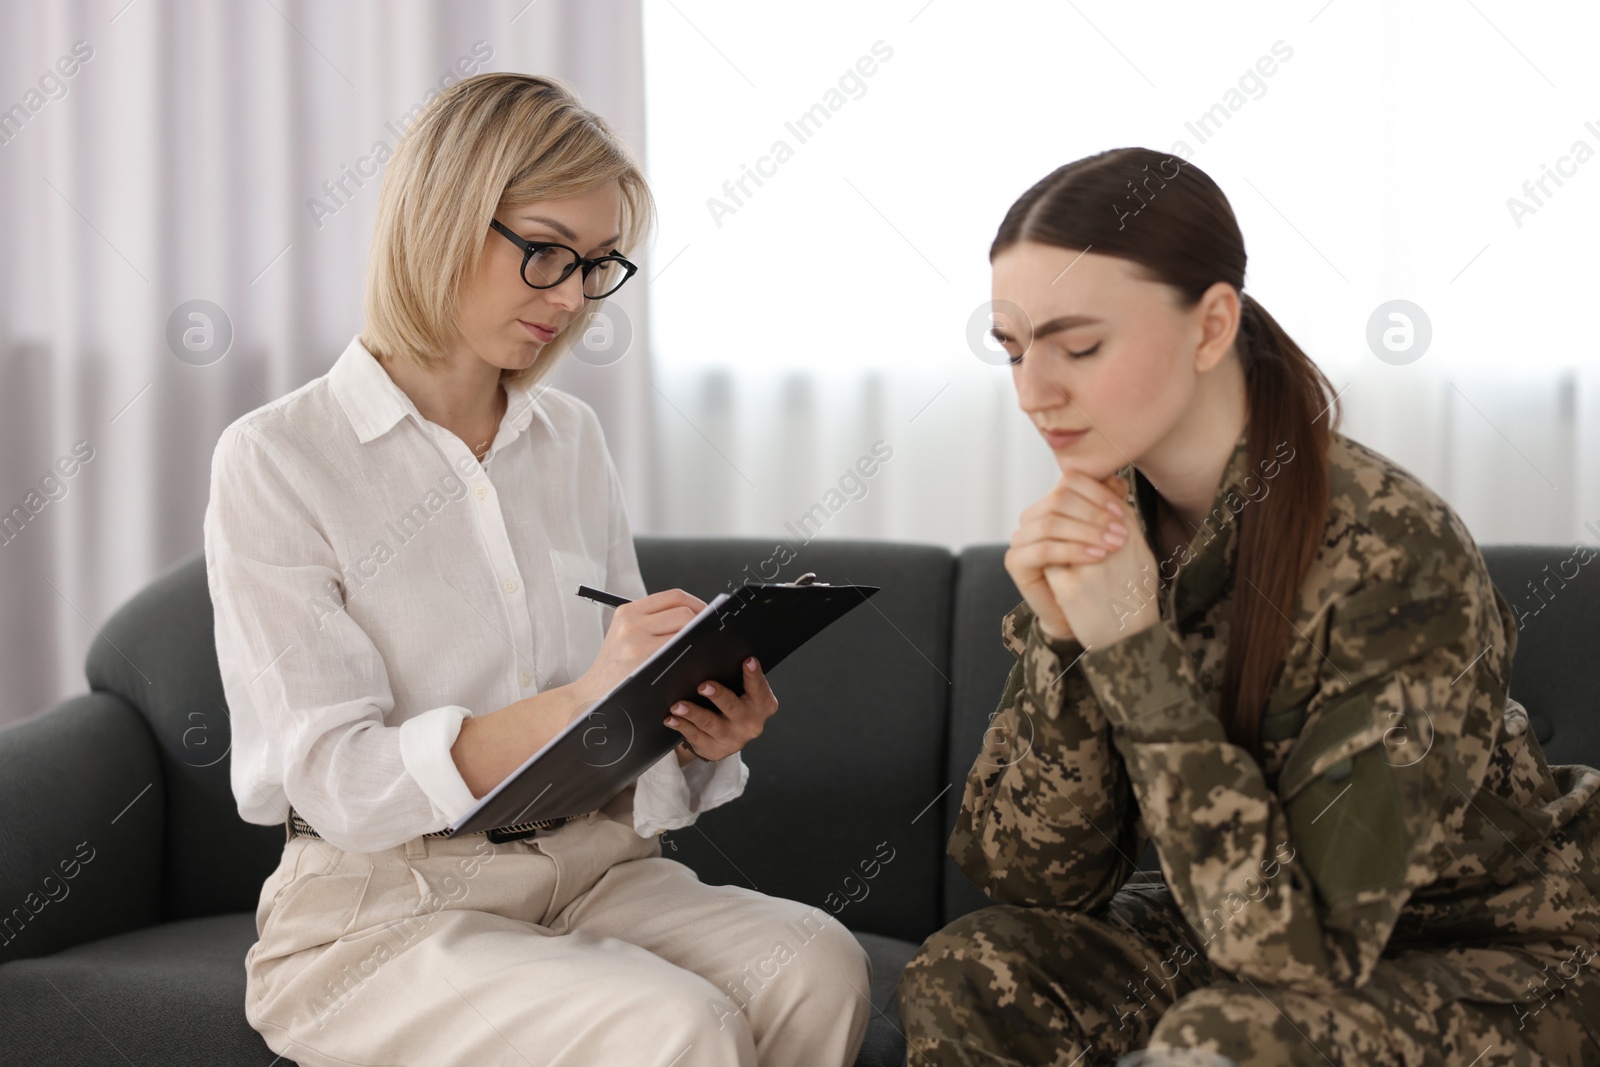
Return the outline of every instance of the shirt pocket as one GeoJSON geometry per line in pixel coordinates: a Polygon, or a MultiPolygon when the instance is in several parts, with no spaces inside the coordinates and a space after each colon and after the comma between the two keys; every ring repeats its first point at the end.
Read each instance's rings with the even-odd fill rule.
{"type": "Polygon", "coordinates": [[[554,684],[566,684],[582,676],[595,661],[603,641],[606,607],[594,601],[578,596],[576,590],[580,584],[602,589],[606,573],[606,564],[579,553],[551,548],[551,561],[556,580],[556,594],[564,630],[564,679],[555,680],[554,684]]]}

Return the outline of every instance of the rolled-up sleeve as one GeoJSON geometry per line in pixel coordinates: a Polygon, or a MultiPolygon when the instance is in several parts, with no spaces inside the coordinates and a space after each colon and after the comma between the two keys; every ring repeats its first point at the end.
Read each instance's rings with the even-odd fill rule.
{"type": "Polygon", "coordinates": [[[454,761],[451,752],[464,720],[470,715],[468,709],[458,706],[440,706],[407,720],[399,726],[399,741],[401,758],[407,772],[415,779],[434,807],[450,823],[454,823],[477,803],[454,761]]]}
{"type": "Polygon", "coordinates": [[[679,766],[675,753],[670,753],[655,764],[639,779],[634,802],[634,821],[636,832],[645,837],[691,825],[700,812],[712,809],[741,795],[748,780],[749,770],[737,752],[719,761],[711,762],[696,760],[685,766],[679,766]]]}
{"type": "Polygon", "coordinates": [[[262,823],[287,802],[330,843],[348,851],[378,851],[449,825],[475,802],[449,754],[462,722],[472,711],[456,704],[431,708],[394,727],[385,723],[395,705],[385,664],[370,636],[345,611],[339,563],[324,530],[269,445],[243,423],[225,431],[214,452],[203,534],[219,667],[236,734],[258,739],[255,761],[235,761],[230,772],[241,817],[262,823]]]}

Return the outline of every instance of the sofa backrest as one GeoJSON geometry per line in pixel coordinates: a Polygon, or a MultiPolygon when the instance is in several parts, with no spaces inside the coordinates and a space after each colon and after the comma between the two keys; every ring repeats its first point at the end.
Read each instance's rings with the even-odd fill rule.
{"type": "Polygon", "coordinates": [[[776,554],[773,540],[638,537],[636,543],[643,578],[651,591],[680,587],[706,600],[745,579],[788,581],[810,571],[822,582],[878,585],[881,590],[778,665],[771,678],[781,708],[746,754],[751,775],[743,798],[701,816],[693,827],[667,833],[663,853],[691,864],[705,881],[743,885],[821,907],[854,929],[919,941],[940,926],[948,724],[953,555],[941,546],[819,539],[776,554]]]}
{"type": "Polygon", "coordinates": [[[163,838],[160,916],[163,921],[254,909],[263,883],[277,865],[284,841],[283,827],[260,827],[240,820],[229,782],[231,733],[215,649],[213,616],[202,553],[195,553],[165,572],[130,599],[105,623],[87,655],[86,672],[91,691],[114,693],[141,713],[154,738],[164,784],[163,838]]]}
{"type": "MultiPolygon", "coordinates": [[[[665,837],[664,854],[686,861],[706,881],[743,885],[820,906],[854,929],[919,941],[947,921],[988,902],[943,855],[963,786],[1013,659],[1000,640],[1000,620],[1021,598],[1003,568],[1003,544],[976,545],[955,556],[941,546],[845,540],[815,541],[792,550],[762,539],[647,537],[636,538],[641,568],[649,590],[682,587],[707,600],[742,579],[791,580],[810,570],[822,581],[880,585],[883,590],[791,656],[772,675],[782,709],[746,756],[752,774],[744,797],[665,837]]],[[[254,909],[259,890],[281,855],[283,828],[254,826],[239,820],[228,777],[229,724],[218,671],[203,556],[197,552],[155,580],[114,614],[88,653],[90,689],[118,695],[145,719],[162,764],[161,798],[164,833],[159,911],[163,920],[254,909]]],[[[1572,550],[1542,546],[1500,546],[1483,549],[1492,575],[1510,601],[1526,609],[1512,679],[1512,694],[1526,704],[1550,761],[1600,764],[1600,661],[1590,651],[1600,630],[1600,582],[1586,566],[1573,577],[1572,550]]]]}
{"type": "Polygon", "coordinates": [[[1595,553],[1579,546],[1501,545],[1482,548],[1491,576],[1519,619],[1518,639],[1508,691],[1527,708],[1532,728],[1551,764],[1579,763],[1600,767],[1600,626],[1600,559],[1591,559],[1587,566],[1577,562],[1595,553]]]}
{"type": "MultiPolygon", "coordinates": [[[[1006,544],[983,544],[966,547],[956,560],[956,605],[952,643],[951,735],[944,772],[952,787],[946,797],[941,850],[955,824],[967,775],[980,752],[991,715],[996,711],[1015,657],[1001,640],[1002,618],[1023,599],[1002,565],[1006,544]]],[[[978,887],[945,855],[942,864],[943,923],[991,903],[978,887]]]]}

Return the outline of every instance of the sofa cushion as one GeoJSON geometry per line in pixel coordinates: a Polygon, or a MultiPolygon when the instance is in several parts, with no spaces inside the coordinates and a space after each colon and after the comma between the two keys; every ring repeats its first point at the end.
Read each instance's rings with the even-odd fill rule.
{"type": "Polygon", "coordinates": [[[276,1058],[244,1017],[245,953],[257,938],[252,911],[176,921],[84,944],[47,957],[0,965],[0,1033],[4,1033],[6,1062],[73,1067],[103,1067],[108,1064],[210,1064],[231,1067],[267,1067],[276,1058]]]}
{"type": "MultiPolygon", "coordinates": [[[[171,922],[81,945],[44,958],[0,965],[0,1033],[5,1035],[4,1061],[58,1067],[98,1067],[120,1063],[207,1064],[216,1067],[266,1067],[279,1061],[244,1017],[245,954],[256,939],[253,911],[171,922]]],[[[895,1002],[895,982],[917,945],[889,938],[858,934],[872,959],[874,1012],[856,1067],[898,1067],[905,1059],[895,1002]]]]}
{"type": "Polygon", "coordinates": [[[855,1067],[901,1067],[906,1061],[906,1041],[898,1014],[897,989],[899,976],[921,945],[917,943],[857,932],[855,936],[867,950],[872,962],[872,998],[874,1011],[855,1067]]]}

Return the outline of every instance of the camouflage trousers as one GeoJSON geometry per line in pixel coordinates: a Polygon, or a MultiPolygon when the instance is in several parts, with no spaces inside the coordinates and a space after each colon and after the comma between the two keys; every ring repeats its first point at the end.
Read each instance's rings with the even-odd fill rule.
{"type": "Polygon", "coordinates": [[[1105,907],[1090,914],[1046,907],[993,906],[970,913],[928,938],[899,979],[898,993],[910,1067],[997,1066],[1096,1067],[1137,1049],[1204,1049],[1226,1055],[1242,1067],[1445,1067],[1600,1064],[1600,1043],[1591,1027],[1600,1027],[1600,956],[1590,942],[1422,948],[1386,955],[1361,990],[1330,996],[1311,996],[1233,976],[1210,965],[1195,932],[1185,921],[1164,885],[1129,883],[1105,907]]]}

